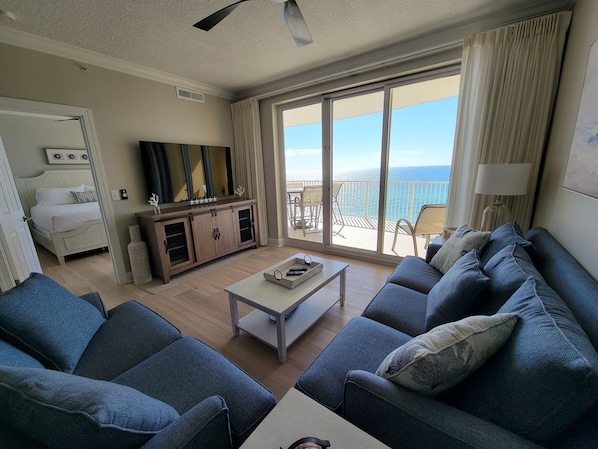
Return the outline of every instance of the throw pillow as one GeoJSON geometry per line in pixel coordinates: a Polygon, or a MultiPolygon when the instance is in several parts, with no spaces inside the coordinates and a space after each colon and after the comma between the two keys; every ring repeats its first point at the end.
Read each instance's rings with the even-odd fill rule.
{"type": "Polygon", "coordinates": [[[0,408],[2,412],[0,420],[45,445],[50,447],[107,449],[139,447],[157,433],[179,417],[178,413],[169,405],[129,387],[109,382],[91,379],[46,369],[0,367],[0,408]]]}
{"type": "Polygon", "coordinates": [[[534,245],[525,238],[519,225],[515,221],[511,221],[502,225],[493,231],[487,244],[484,248],[480,255],[483,266],[497,253],[502,249],[507,246],[515,243],[523,248],[528,252],[534,250],[534,245]]]}
{"type": "Polygon", "coordinates": [[[431,396],[435,396],[457,384],[479,367],[504,345],[516,324],[517,314],[509,313],[490,316],[471,316],[459,321],[438,326],[430,331],[417,337],[390,353],[377,369],[376,374],[412,390],[431,396]]]}
{"type": "Polygon", "coordinates": [[[71,191],[73,192],[71,192],[75,199],[76,203],[80,204],[83,203],[96,202],[98,201],[97,197],[96,192],[95,190],[87,190],[83,192],[71,191]]]}
{"type": "Polygon", "coordinates": [[[585,412],[598,403],[598,354],[586,334],[562,299],[543,281],[530,276],[501,308],[498,313],[518,313],[519,319],[511,337],[500,352],[472,376],[451,392],[451,404],[469,413],[496,424],[544,446],[570,426],[585,412]]]}
{"type": "Polygon", "coordinates": [[[0,334],[16,346],[32,355],[43,363],[47,367],[67,372],[72,372],[89,342],[102,324],[106,321],[98,309],[86,301],[76,296],[48,277],[39,273],[34,273],[18,286],[0,294],[0,334]]]}
{"type": "Polygon", "coordinates": [[[35,196],[36,204],[39,206],[47,206],[67,204],[74,204],[75,200],[71,192],[75,191],[82,192],[86,189],[84,185],[74,187],[56,188],[37,188],[35,196]]]}
{"type": "Polygon", "coordinates": [[[485,275],[478,257],[478,252],[474,249],[458,260],[429,292],[427,297],[426,330],[430,330],[436,326],[462,318],[474,305],[482,292],[490,282],[489,278],[485,275]]]}
{"type": "Polygon", "coordinates": [[[461,257],[473,249],[480,251],[488,241],[491,233],[488,231],[477,231],[466,225],[461,225],[442,246],[430,261],[430,264],[443,274],[447,272],[454,263],[461,257]]]}

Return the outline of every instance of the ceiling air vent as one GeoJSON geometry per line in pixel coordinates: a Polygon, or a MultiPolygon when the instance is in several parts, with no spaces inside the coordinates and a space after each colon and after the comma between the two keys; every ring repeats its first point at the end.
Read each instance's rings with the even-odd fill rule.
{"type": "Polygon", "coordinates": [[[205,103],[205,96],[203,93],[186,89],[180,87],[176,87],[177,96],[178,98],[198,102],[205,103]]]}

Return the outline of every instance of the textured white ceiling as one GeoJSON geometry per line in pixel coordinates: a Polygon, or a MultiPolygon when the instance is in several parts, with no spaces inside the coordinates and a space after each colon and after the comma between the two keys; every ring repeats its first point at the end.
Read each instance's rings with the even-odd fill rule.
{"type": "Polygon", "coordinates": [[[490,17],[549,3],[545,0],[297,0],[314,39],[313,44],[298,48],[289,34],[283,15],[283,6],[270,0],[254,0],[243,3],[229,16],[208,32],[194,28],[192,24],[236,0],[0,0],[0,9],[14,13],[16,21],[0,15],[0,26],[20,31],[81,48],[232,92],[241,92],[305,71],[391,45],[413,37],[490,17]]]}

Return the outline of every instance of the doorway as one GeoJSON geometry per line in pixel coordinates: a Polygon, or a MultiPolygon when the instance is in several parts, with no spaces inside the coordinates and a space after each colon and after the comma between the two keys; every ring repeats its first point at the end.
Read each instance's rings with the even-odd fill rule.
{"type": "Polygon", "coordinates": [[[87,151],[95,184],[102,217],[105,224],[106,233],[108,238],[108,246],[115,277],[118,284],[123,284],[127,282],[122,253],[118,245],[114,246],[112,242],[116,233],[114,215],[111,204],[107,199],[109,190],[102,166],[97,139],[90,110],[85,108],[8,98],[0,96],[0,121],[4,115],[16,115],[20,116],[42,118],[50,120],[62,120],[77,119],[72,121],[77,122],[83,137],[84,147],[87,151]]]}

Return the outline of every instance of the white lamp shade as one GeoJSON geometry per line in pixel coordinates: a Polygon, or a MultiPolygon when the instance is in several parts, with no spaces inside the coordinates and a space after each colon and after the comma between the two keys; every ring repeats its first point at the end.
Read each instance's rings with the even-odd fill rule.
{"type": "Polygon", "coordinates": [[[515,163],[511,164],[479,164],[475,189],[475,193],[479,194],[508,196],[525,195],[528,191],[529,176],[531,171],[531,163],[515,163]]]}

